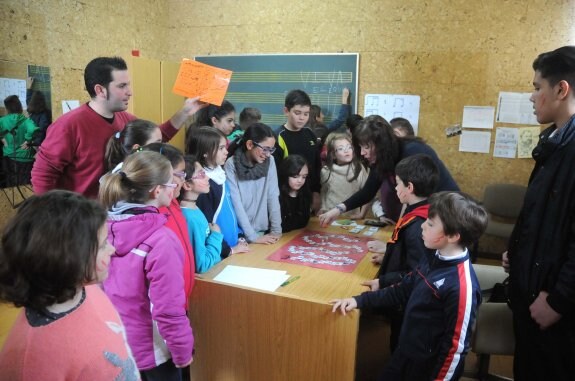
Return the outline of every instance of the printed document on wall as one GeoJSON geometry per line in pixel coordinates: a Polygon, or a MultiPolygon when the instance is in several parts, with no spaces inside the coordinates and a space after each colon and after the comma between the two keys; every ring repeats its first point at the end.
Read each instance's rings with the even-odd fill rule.
{"type": "Polygon", "coordinates": [[[493,129],[493,123],[495,112],[495,108],[490,106],[464,106],[462,123],[462,127],[465,128],[493,129]]]}
{"type": "Polygon", "coordinates": [[[495,139],[493,157],[509,158],[515,158],[516,156],[517,146],[519,133],[517,128],[500,127],[496,129],[496,137],[495,139]]]}
{"type": "Polygon", "coordinates": [[[3,100],[7,97],[13,95],[17,95],[22,105],[23,109],[27,109],[26,98],[26,80],[20,79],[4,78],[0,78],[0,100],[4,101],[3,100]]]}
{"type": "Polygon", "coordinates": [[[499,96],[497,116],[496,117],[496,121],[500,123],[524,124],[531,125],[539,125],[535,116],[533,113],[533,103],[530,101],[531,93],[500,92],[499,96]]]}
{"type": "Polygon", "coordinates": [[[459,151],[464,152],[489,153],[490,150],[491,132],[469,131],[464,130],[460,136],[459,151]]]}
{"type": "Polygon", "coordinates": [[[420,96],[416,95],[381,94],[366,94],[364,106],[364,116],[375,115],[379,115],[386,119],[388,122],[392,119],[399,117],[407,119],[412,125],[416,136],[418,133],[418,126],[420,102],[420,96]]]}

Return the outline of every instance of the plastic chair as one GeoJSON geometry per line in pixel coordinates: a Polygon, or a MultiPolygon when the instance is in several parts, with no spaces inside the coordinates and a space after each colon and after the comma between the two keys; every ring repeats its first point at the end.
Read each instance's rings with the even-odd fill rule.
{"type": "Polygon", "coordinates": [[[487,302],[495,283],[501,283],[508,277],[501,266],[496,266],[473,264],[480,286],[483,291],[483,301],[478,310],[471,346],[471,350],[478,355],[478,370],[474,377],[480,380],[510,380],[507,378],[489,373],[490,355],[514,355],[515,341],[512,318],[512,312],[507,303],[499,303],[487,302]]]}

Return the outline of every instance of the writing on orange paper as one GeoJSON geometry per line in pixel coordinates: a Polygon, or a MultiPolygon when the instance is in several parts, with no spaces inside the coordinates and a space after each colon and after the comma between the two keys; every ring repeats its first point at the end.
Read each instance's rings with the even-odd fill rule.
{"type": "Polygon", "coordinates": [[[232,75],[232,71],[211,66],[194,60],[184,59],[181,64],[177,78],[172,91],[176,94],[191,98],[199,96],[201,101],[220,106],[225,96],[232,75]]]}

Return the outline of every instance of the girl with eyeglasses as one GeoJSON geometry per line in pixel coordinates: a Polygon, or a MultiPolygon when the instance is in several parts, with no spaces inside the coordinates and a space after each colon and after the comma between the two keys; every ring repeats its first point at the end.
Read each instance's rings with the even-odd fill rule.
{"type": "Polygon", "coordinates": [[[186,176],[179,199],[183,214],[187,223],[187,229],[189,237],[194,249],[196,270],[197,273],[203,273],[207,271],[214,265],[221,261],[221,256],[223,236],[219,227],[216,223],[209,223],[202,211],[198,208],[197,203],[198,197],[202,194],[207,194],[210,190],[210,183],[205,171],[194,155],[186,155],[184,159],[186,176]]]}
{"type": "Polygon", "coordinates": [[[163,206],[159,209],[160,213],[167,215],[168,219],[165,226],[174,232],[178,238],[183,248],[184,252],[183,272],[184,276],[186,299],[186,308],[195,283],[195,255],[187,230],[187,224],[178,200],[186,177],[184,158],[182,152],[172,145],[164,143],[152,143],[142,148],[146,151],[153,151],[159,153],[170,161],[173,169],[173,177],[172,182],[178,186],[174,189],[172,201],[168,206],[163,206]]]}
{"type": "Polygon", "coordinates": [[[191,363],[194,344],[193,334],[185,310],[186,298],[182,268],[184,257],[182,246],[175,234],[166,226],[167,216],[159,212],[159,208],[170,205],[174,190],[179,186],[173,182],[173,169],[168,159],[156,152],[143,151],[135,153],[127,157],[120,171],[106,175],[100,187],[99,198],[108,211],[108,225],[109,241],[116,249],[109,266],[109,276],[103,283],[104,290],[118,311],[126,327],[127,339],[143,379],[181,380],[181,369],[191,363]]]}
{"type": "Polygon", "coordinates": [[[282,235],[281,220],[281,211],[279,203],[279,192],[276,166],[272,155],[275,150],[275,144],[276,140],[270,127],[262,123],[256,123],[247,128],[234,155],[227,160],[224,167],[229,184],[232,201],[238,218],[238,222],[248,242],[262,244],[272,244],[277,242],[282,235]]]}
{"type": "MultiPolygon", "coordinates": [[[[322,168],[320,176],[321,184],[321,208],[320,213],[324,213],[337,205],[341,200],[346,199],[362,188],[366,181],[369,173],[361,163],[359,158],[354,152],[351,136],[345,133],[333,133],[328,136],[326,143],[327,150],[326,161],[326,165],[322,168]]],[[[360,208],[357,208],[345,213],[343,218],[357,219],[364,218],[369,205],[365,205],[360,208]]]]}

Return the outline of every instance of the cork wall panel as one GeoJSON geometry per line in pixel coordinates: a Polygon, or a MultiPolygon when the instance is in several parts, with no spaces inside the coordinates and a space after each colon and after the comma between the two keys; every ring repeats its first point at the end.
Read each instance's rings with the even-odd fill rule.
{"type": "Polygon", "coordinates": [[[61,114],[61,101],[65,99],[77,99],[82,102],[88,99],[83,82],[83,69],[93,57],[108,55],[127,55],[133,49],[139,49],[142,56],[161,60],[167,53],[166,38],[167,8],[165,3],[152,0],[128,0],[124,1],[100,0],[29,0],[25,1],[5,0],[0,10],[2,39],[0,53],[0,59],[18,63],[49,66],[53,77],[53,92],[52,105],[55,118],[61,114]]]}
{"type": "Polygon", "coordinates": [[[125,55],[135,48],[146,58],[175,61],[196,55],[217,54],[360,52],[359,94],[352,94],[359,99],[359,113],[363,113],[363,100],[366,93],[397,93],[421,95],[420,135],[434,147],[447,164],[464,190],[479,197],[485,183],[505,181],[525,183],[533,164],[531,159],[498,159],[488,155],[458,152],[459,137],[446,139],[443,131],[448,125],[460,122],[464,105],[496,105],[499,91],[530,92],[532,76],[531,63],[538,53],[575,42],[575,2],[567,0],[484,0],[472,2],[461,0],[426,1],[412,0],[333,0],[320,2],[292,1],[288,6],[281,0],[167,0],[126,0],[122,2],[110,0],[5,0],[0,8],[1,23],[0,59],[20,64],[49,65],[52,74],[53,106],[55,116],[60,116],[62,99],[87,100],[82,75],[86,62],[99,55],[125,55]]]}
{"type": "MultiPolygon", "coordinates": [[[[464,105],[496,106],[499,91],[531,92],[532,74],[531,63],[538,54],[566,44],[575,44],[575,3],[571,1],[533,0],[485,0],[474,2],[459,0],[430,1],[406,0],[360,0],[352,2],[340,0],[322,2],[292,1],[287,9],[284,1],[277,0],[231,1],[195,1],[173,0],[169,2],[168,59],[176,60],[184,56],[216,54],[301,53],[326,52],[360,52],[359,87],[359,113],[363,113],[363,100],[366,93],[400,93],[421,95],[421,104],[419,126],[420,136],[433,146],[448,166],[463,190],[481,198],[485,184],[495,182],[526,183],[533,164],[531,159],[494,159],[491,154],[462,153],[458,151],[459,137],[445,138],[444,128],[461,121],[464,105]]],[[[496,136],[492,130],[492,142],[496,136]]]]}

